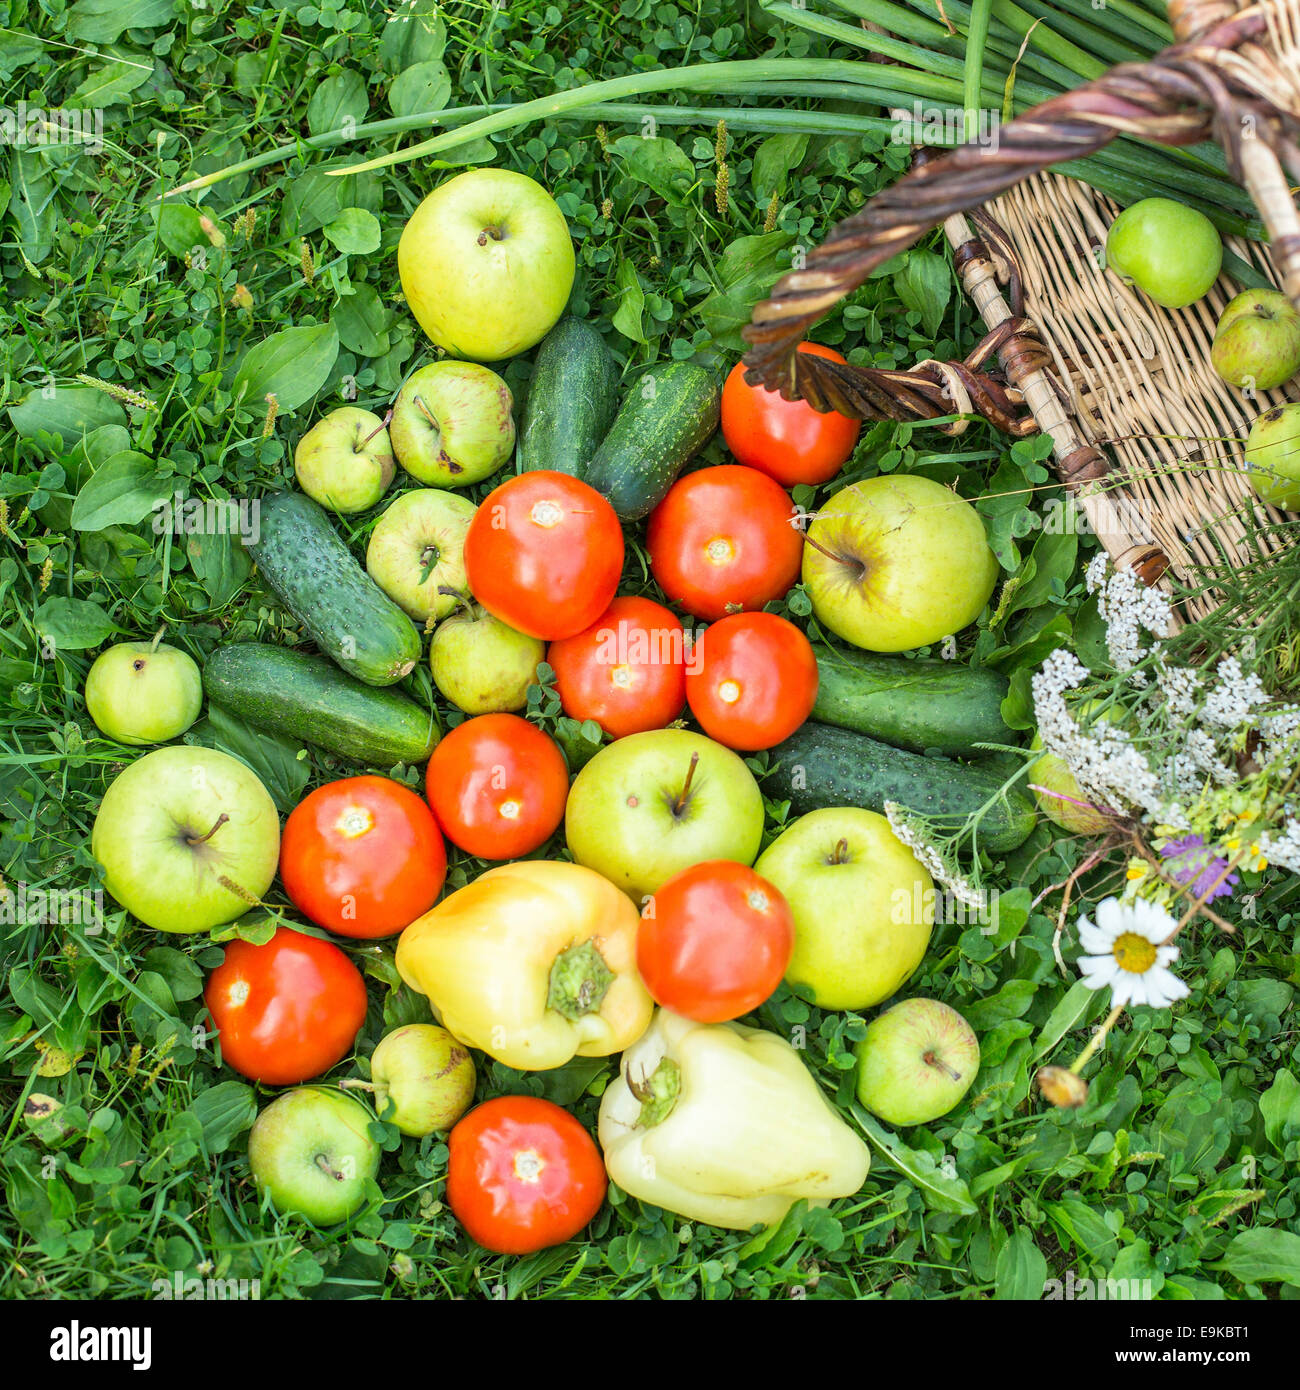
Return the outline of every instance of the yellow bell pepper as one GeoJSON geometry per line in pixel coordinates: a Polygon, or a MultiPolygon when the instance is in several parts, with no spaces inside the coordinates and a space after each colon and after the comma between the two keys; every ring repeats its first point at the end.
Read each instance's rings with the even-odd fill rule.
{"type": "Polygon", "coordinates": [[[654,1005],[634,966],[639,913],[629,898],[596,872],[568,862],[525,861],[492,868],[433,908],[402,931],[397,943],[396,966],[406,984],[426,995],[443,1025],[458,1039],[516,1069],[541,1070],[559,1067],[577,1055],[602,1056],[619,1052],[635,1041],[649,1024],[654,1005]]]}
{"type": "Polygon", "coordinates": [[[598,1132],[610,1178],[631,1195],[695,1221],[736,1230],[779,1222],[798,1198],[823,1207],[830,1199],[855,1193],[868,1175],[869,1149],[835,1111],[795,1049],[778,1035],[735,1023],[699,1024],[661,1008],[649,1029],[623,1056],[620,1078],[606,1088],[600,1109],[598,1132]]]}

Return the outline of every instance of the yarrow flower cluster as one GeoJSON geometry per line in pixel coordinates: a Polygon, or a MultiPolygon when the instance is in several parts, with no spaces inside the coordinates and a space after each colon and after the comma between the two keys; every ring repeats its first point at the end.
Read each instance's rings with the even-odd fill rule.
{"type": "Polygon", "coordinates": [[[1268,696],[1257,676],[1244,674],[1238,658],[1230,656],[1221,660],[1216,670],[1217,683],[1208,693],[1199,714],[1200,721],[1204,724],[1227,730],[1235,730],[1248,721],[1256,710],[1268,701],[1268,696]]]}
{"type": "Polygon", "coordinates": [[[935,881],[948,890],[959,902],[972,907],[984,907],[984,895],[927,837],[921,828],[903,807],[893,802],[885,802],[884,812],[895,837],[910,850],[935,881]]]}
{"type": "Polygon", "coordinates": [[[1143,642],[1144,633],[1158,638],[1167,634],[1173,622],[1172,604],[1164,593],[1143,583],[1131,569],[1117,570],[1106,579],[1108,556],[1100,551],[1087,568],[1085,579],[1089,592],[1097,594],[1099,615],[1107,625],[1107,647],[1112,664],[1120,672],[1132,672],[1135,684],[1145,684],[1145,674],[1132,670],[1147,652],[1143,642]]]}

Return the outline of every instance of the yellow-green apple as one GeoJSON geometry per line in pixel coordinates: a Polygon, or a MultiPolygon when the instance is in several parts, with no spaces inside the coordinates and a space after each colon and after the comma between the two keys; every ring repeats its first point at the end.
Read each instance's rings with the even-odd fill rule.
{"type": "Polygon", "coordinates": [[[393,480],[397,468],[385,421],[371,412],[355,407],[343,407],[330,412],[300,439],[294,453],[295,474],[302,490],[319,504],[344,515],[363,511],[377,503],[393,480]]]}
{"type": "Polygon", "coordinates": [[[751,865],[760,846],[764,814],[762,797],[754,777],[739,755],[702,735],[687,730],[665,729],[629,735],[601,749],[580,771],[569,793],[565,822],[568,847],[575,861],[600,873],[640,903],[678,872],[704,861],[723,859],[751,865]]]}
{"type": "Polygon", "coordinates": [[[868,1027],[864,1039],[856,1045],[858,1098],[864,1107],[893,1126],[925,1124],[951,1111],[968,1091],[979,1069],[980,1051],[977,1036],[960,1013],[940,1001],[918,998],[903,1001],[878,1016],[868,1027]]]}
{"type": "Polygon", "coordinates": [[[1211,362],[1220,376],[1231,385],[1260,391],[1273,389],[1290,379],[1300,368],[1300,316],[1287,294],[1280,290],[1256,289],[1239,293],[1228,303],[1219,319],[1211,351],[1211,362]]]}
{"type": "Polygon", "coordinates": [[[842,489],[820,508],[805,537],[802,576],[819,623],[848,642],[871,651],[896,652],[923,646],[959,631],[976,619],[993,592],[998,570],[979,515],[971,505],[949,489],[919,475],[891,474],[870,479],[842,489]]]}
{"type": "Polygon", "coordinates": [[[128,765],[107,788],[92,828],[91,853],[105,869],[105,887],[114,899],[147,926],[167,932],[201,932],[236,919],[262,898],[274,880],[279,852],[279,824],[276,808],[264,785],[246,764],[223,752],[202,747],[178,745],[154,750],[128,765]]]}
{"type": "Polygon", "coordinates": [[[476,509],[474,504],[463,496],[439,489],[423,488],[402,493],[389,504],[372,530],[366,553],[366,569],[377,585],[411,617],[422,623],[444,617],[462,602],[467,583],[463,553],[465,536],[476,509]]]}
{"type": "Polygon", "coordinates": [[[526,707],[528,687],[537,680],[537,668],[547,653],[545,642],[508,626],[477,603],[467,603],[437,626],[430,643],[430,669],[435,686],[453,705],[471,715],[517,711],[526,707]]]}
{"type": "Polygon", "coordinates": [[[429,1023],[402,1026],[383,1036],[371,1056],[371,1075],[377,1113],[408,1136],[419,1137],[450,1129],[472,1102],[476,1080],[474,1064],[468,1050],[443,1028],[429,1023]],[[390,1099],[395,1107],[390,1115],[387,1110],[390,1099]]]}
{"type": "Polygon", "coordinates": [[[1300,402],[1265,410],[1252,424],[1246,442],[1245,456],[1252,486],[1261,499],[1284,510],[1300,512],[1300,402]]]}
{"type": "Polygon", "coordinates": [[[1134,283],[1156,303],[1167,308],[1183,308],[1204,296],[1218,277],[1222,260],[1222,243],[1217,229],[1202,213],[1170,199],[1155,197],[1138,201],[1122,211],[1109,228],[1105,250],[1107,266],[1127,282],[1134,283]]]}
{"type": "Polygon", "coordinates": [[[556,203],[541,185],[521,173],[495,168],[479,168],[452,177],[427,196],[408,221],[399,240],[398,267],[403,290],[414,316],[432,341],[452,356],[479,361],[496,361],[521,353],[540,341],[561,316],[569,297],[575,274],[575,255],[567,223],[556,203]]]}
{"type": "Polygon", "coordinates": [[[935,900],[932,877],[895,835],[885,817],[865,809],[842,807],[811,811],[793,822],[760,856],[753,868],[782,892],[792,908],[796,926],[794,950],[785,978],[794,993],[824,1009],[863,1009],[889,998],[920,965],[933,930],[935,900]]]}
{"type": "Polygon", "coordinates": [[[510,456],[515,440],[512,394],[503,379],[490,369],[476,363],[443,361],[418,369],[402,387],[394,405],[390,431],[393,448],[402,467],[418,481],[435,487],[468,486],[494,473],[510,456]]]}
{"type": "Polygon", "coordinates": [[[248,1160],[255,1184],[268,1194],[278,1212],[302,1215],[321,1227],[346,1220],[365,1204],[367,1181],[376,1178],[381,1154],[379,1144],[368,1134],[372,1118],[366,1107],[343,1092],[316,1087],[301,1087],[281,1094],[260,1112],[248,1136],[248,1160]]]}
{"type": "Polygon", "coordinates": [[[126,642],[109,647],[96,658],[87,675],[85,693],[86,708],[97,727],[107,736],[125,744],[138,745],[164,742],[181,735],[194,723],[202,707],[202,682],[198,666],[186,652],[161,642],[161,632],[150,642],[126,642]]]}

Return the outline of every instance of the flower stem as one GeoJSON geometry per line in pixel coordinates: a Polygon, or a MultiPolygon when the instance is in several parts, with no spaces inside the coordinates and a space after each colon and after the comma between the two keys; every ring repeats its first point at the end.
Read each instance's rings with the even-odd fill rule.
{"type": "Polygon", "coordinates": [[[1102,1044],[1123,1010],[1123,1005],[1116,1005],[1094,1034],[1076,1061],[1068,1069],[1078,1075],[1102,1044]]]}

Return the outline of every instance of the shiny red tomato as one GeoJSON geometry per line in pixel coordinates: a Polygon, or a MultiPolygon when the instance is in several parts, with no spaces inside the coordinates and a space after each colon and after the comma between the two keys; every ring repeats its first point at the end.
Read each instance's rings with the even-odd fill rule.
{"type": "Polygon", "coordinates": [[[446,857],[442,836],[429,808],[416,792],[382,776],[361,776],[328,783],[305,797],[287,818],[281,841],[280,876],[290,900],[312,921],[345,936],[368,939],[396,934],[434,905],[445,879],[446,857]]]}
{"type": "Polygon", "coordinates": [[[593,719],[615,739],[629,734],[662,728],[680,715],[685,704],[685,632],[679,619],[662,605],[641,597],[618,597],[592,626],[572,637],[551,643],[546,660],[555,672],[557,690],[565,713],[576,720],[593,719]]]}
{"type": "Polygon", "coordinates": [[[656,1003],[699,1022],[712,1023],[733,1020],[757,1008],[775,991],[788,967],[794,944],[794,917],[787,900],[777,888],[745,865],[719,859],[697,864],[673,877],[653,894],[643,910],[637,941],[637,969],[656,1003]]]}
{"type": "Polygon", "coordinates": [[[818,690],[818,668],[810,641],[798,627],[776,614],[761,612],[733,614],[709,626],[696,641],[693,662],[686,675],[687,698],[693,713],[707,736],[733,749],[748,751],[770,748],[792,734],[811,714],[818,690]]]}
{"type": "Polygon", "coordinates": [[[586,483],[557,471],[541,470],[523,473],[502,483],[480,504],[466,535],[463,558],[472,595],[495,616],[518,631],[550,641],[574,635],[596,621],[614,597],[623,566],[624,542],[620,523],[610,503],[586,483]]]}
{"type": "Polygon", "coordinates": [[[437,745],[426,769],[427,797],[442,832],[460,848],[477,857],[493,860],[518,858],[536,849],[553,834],[562,821],[569,787],[568,769],[560,749],[548,735],[516,714],[498,713],[471,718],[450,731],[437,745]]]}
{"type": "Polygon", "coordinates": [[[349,1053],[366,1017],[367,997],[362,974],[343,951],[331,943],[281,926],[267,943],[259,945],[236,939],[227,946],[224,961],[210,973],[203,997],[218,1031],[223,1061],[249,1079],[270,1085],[291,1085],[322,1075],[349,1053]]]}
{"type": "Polygon", "coordinates": [[[493,1252],[515,1255],[530,1253],[572,1239],[594,1218],[604,1198],[608,1183],[602,1158],[594,1140],[573,1116],[549,1100],[509,1095],[481,1103],[455,1125],[450,1134],[446,1197],[452,1212],[478,1244],[493,1252]]]}
{"type": "Polygon", "coordinates": [[[666,594],[695,616],[711,621],[738,610],[755,610],[784,595],[799,577],[804,544],[798,515],[789,495],[772,479],[754,469],[734,464],[701,469],[678,480],[649,518],[647,542],[653,574],[666,594]]]}
{"type": "MultiPolygon", "coordinates": [[[[834,412],[820,413],[804,401],[787,401],[777,392],[744,383],[744,365],[738,362],[727,378],[721,400],[721,427],[729,449],[740,463],[760,470],[788,489],[798,484],[822,484],[835,476],[853,453],[862,423],[834,412]]],[[[814,342],[799,343],[798,351],[844,363],[846,359],[834,350],[814,342]]]]}

